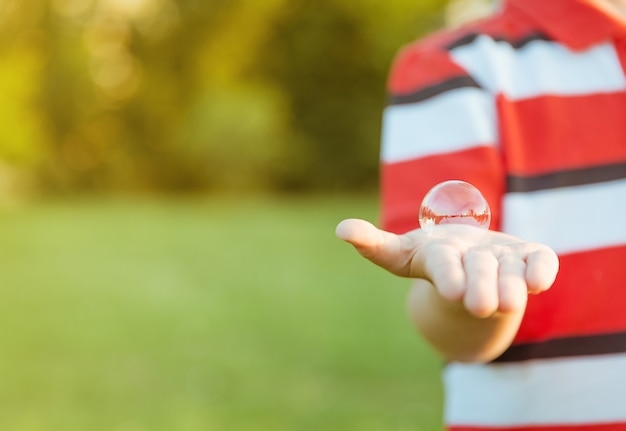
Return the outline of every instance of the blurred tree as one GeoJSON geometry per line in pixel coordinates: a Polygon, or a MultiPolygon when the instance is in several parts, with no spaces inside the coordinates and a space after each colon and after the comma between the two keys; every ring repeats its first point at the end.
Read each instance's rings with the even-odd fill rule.
{"type": "Polygon", "coordinates": [[[40,190],[59,191],[260,189],[298,190],[372,187],[377,181],[377,148],[388,66],[400,45],[440,25],[446,0],[390,0],[383,3],[375,1],[321,0],[313,3],[302,0],[229,1],[173,0],[5,0],[0,3],[0,90],[2,96],[0,137],[0,183],[9,173],[14,177],[34,178],[40,190]]]}
{"type": "Polygon", "coordinates": [[[288,163],[292,165],[283,178],[287,187],[348,188],[371,187],[377,183],[378,153],[381,114],[385,103],[385,81],[392,58],[401,45],[441,24],[441,14],[445,5],[443,1],[427,1],[393,0],[389,2],[336,0],[323,0],[313,3],[300,0],[291,2],[276,24],[276,30],[266,50],[268,57],[261,69],[280,82],[289,99],[291,111],[291,128],[298,133],[290,142],[288,163]]]}
{"type": "Polygon", "coordinates": [[[31,188],[33,184],[31,175],[40,165],[46,154],[46,147],[48,142],[47,117],[39,105],[40,84],[44,74],[44,53],[40,44],[41,33],[36,26],[41,16],[41,9],[36,2],[28,12],[19,1],[6,0],[0,3],[0,98],[2,102],[0,106],[0,195],[13,195],[31,188]]]}

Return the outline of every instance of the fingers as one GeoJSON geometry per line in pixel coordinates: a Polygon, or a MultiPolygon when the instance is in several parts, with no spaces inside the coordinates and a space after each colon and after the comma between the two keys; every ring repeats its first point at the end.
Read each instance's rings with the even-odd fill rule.
{"type": "Polygon", "coordinates": [[[451,244],[428,246],[421,252],[426,255],[423,265],[428,268],[427,275],[443,298],[452,302],[461,302],[470,314],[480,318],[489,317],[497,311],[513,311],[525,306],[526,300],[526,290],[524,277],[525,269],[524,259],[507,254],[500,257],[497,249],[486,246],[473,247],[466,250],[455,249],[451,244]]]}
{"type": "Polygon", "coordinates": [[[529,293],[540,293],[548,289],[555,282],[559,267],[559,261],[555,252],[546,247],[540,247],[539,249],[529,254],[526,260],[527,267],[526,272],[526,278],[528,286],[529,293]]]}
{"type": "Polygon", "coordinates": [[[464,299],[464,305],[469,312],[477,317],[489,317],[499,309],[498,275],[499,263],[497,258],[492,251],[485,248],[479,248],[467,252],[464,257],[463,263],[467,276],[466,287],[466,291],[464,299]]]}
{"type": "Polygon", "coordinates": [[[524,260],[521,256],[513,254],[503,254],[498,260],[499,264],[498,275],[498,287],[499,302],[498,311],[505,312],[509,312],[525,308],[528,296],[528,288],[526,280],[526,264],[524,260]]]}
{"type": "Polygon", "coordinates": [[[477,317],[487,317],[496,312],[510,312],[526,308],[529,293],[539,293],[549,289],[556,277],[558,270],[558,257],[553,251],[546,247],[533,244],[525,244],[519,248],[514,247],[482,248],[472,249],[465,254],[463,261],[467,279],[463,301],[466,308],[469,312],[477,317]]]}
{"type": "Polygon", "coordinates": [[[450,301],[461,301],[468,312],[478,318],[486,318],[497,312],[510,312],[522,310],[526,307],[528,293],[537,293],[549,288],[555,277],[558,260],[553,252],[545,247],[527,254],[525,250],[527,246],[520,248],[482,245],[470,248],[462,253],[454,252],[443,247],[431,247],[427,249],[431,254],[426,263],[429,268],[429,278],[436,287],[442,297],[450,301]]]}
{"type": "MultiPolygon", "coordinates": [[[[461,252],[450,244],[436,244],[430,246],[424,247],[419,254],[420,259],[416,259],[416,264],[425,268],[422,272],[437,287],[440,294],[444,299],[454,302],[462,300],[466,291],[466,272],[463,266],[463,257],[461,252]]],[[[411,274],[419,277],[420,269],[414,269],[411,274]]]]}

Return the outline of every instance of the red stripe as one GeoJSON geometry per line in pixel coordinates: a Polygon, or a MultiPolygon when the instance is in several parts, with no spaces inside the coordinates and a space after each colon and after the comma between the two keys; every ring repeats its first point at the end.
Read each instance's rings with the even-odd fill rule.
{"type": "Polygon", "coordinates": [[[440,182],[453,179],[458,179],[470,182],[480,190],[488,201],[492,211],[492,218],[491,227],[496,228],[500,222],[500,200],[505,188],[501,159],[497,151],[492,147],[485,146],[439,156],[426,157],[398,163],[386,163],[382,165],[381,170],[382,209],[381,222],[383,229],[398,233],[406,232],[418,228],[418,214],[421,201],[430,188],[440,182]]]}
{"type": "Polygon", "coordinates": [[[392,94],[397,95],[407,94],[439,83],[455,77],[468,75],[457,65],[451,61],[449,54],[445,51],[435,50],[414,49],[414,47],[409,47],[399,53],[393,65],[388,84],[389,90],[392,94]]]}
{"type": "Polygon", "coordinates": [[[626,246],[607,249],[597,250],[560,257],[561,270],[554,285],[550,290],[539,295],[530,297],[525,317],[515,342],[529,342],[569,336],[579,336],[626,331],[626,289],[623,284],[626,279],[626,246]]]}
{"type": "Polygon", "coordinates": [[[622,39],[616,39],[614,43],[615,48],[623,70],[626,71],[626,42],[622,39]]]}
{"type": "Polygon", "coordinates": [[[626,431],[626,423],[620,423],[597,424],[579,425],[541,425],[533,426],[511,427],[494,427],[454,426],[450,426],[446,429],[449,431],[626,431]]]}
{"type": "Polygon", "coordinates": [[[510,173],[514,175],[535,175],[550,172],[615,163],[626,161],[626,122],[623,117],[623,108],[626,104],[626,93],[612,93],[562,98],[564,97],[546,96],[514,102],[501,96],[498,101],[501,117],[502,144],[510,173]]]}

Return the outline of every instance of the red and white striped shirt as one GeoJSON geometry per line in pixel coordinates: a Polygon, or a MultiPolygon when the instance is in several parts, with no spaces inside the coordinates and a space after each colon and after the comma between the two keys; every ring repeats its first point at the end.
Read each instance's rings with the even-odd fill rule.
{"type": "Polygon", "coordinates": [[[418,227],[418,210],[423,195],[436,183],[451,179],[467,180],[484,193],[493,211],[492,227],[519,237],[549,245],[559,253],[561,265],[557,281],[549,292],[530,297],[526,315],[513,345],[498,359],[488,364],[448,364],[444,370],[445,422],[450,430],[553,430],[626,430],[626,25],[588,0],[508,0],[497,14],[459,29],[443,31],[405,47],[398,55],[389,79],[391,102],[384,112],[381,157],[382,225],[391,231],[404,232],[418,227]]]}

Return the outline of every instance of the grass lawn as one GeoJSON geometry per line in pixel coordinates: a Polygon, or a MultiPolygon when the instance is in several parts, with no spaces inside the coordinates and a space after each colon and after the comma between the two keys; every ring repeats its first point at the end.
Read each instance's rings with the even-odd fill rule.
{"type": "Polygon", "coordinates": [[[120,431],[359,430],[439,430],[441,411],[440,364],[433,354],[412,331],[405,313],[406,280],[398,279],[363,261],[351,248],[334,237],[334,227],[342,218],[356,216],[376,220],[376,198],[257,198],[185,200],[129,200],[41,203],[0,211],[0,431],[120,431]]]}

